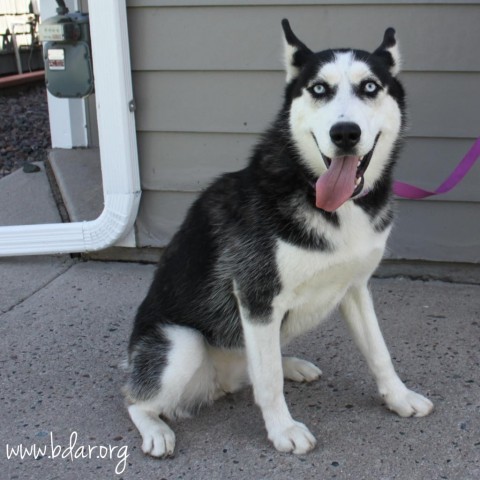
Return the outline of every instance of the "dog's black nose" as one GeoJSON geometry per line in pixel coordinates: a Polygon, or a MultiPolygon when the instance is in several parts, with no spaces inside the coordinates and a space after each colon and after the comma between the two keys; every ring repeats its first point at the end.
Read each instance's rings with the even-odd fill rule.
{"type": "Polygon", "coordinates": [[[359,126],[355,123],[351,122],[340,122],[333,125],[329,133],[332,141],[335,145],[343,150],[348,150],[355,146],[359,142],[361,135],[361,130],[359,126]]]}

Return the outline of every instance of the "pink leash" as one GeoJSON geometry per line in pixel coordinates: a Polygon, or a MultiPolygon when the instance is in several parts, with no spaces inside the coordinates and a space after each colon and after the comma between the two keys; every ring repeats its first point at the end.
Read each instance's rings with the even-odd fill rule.
{"type": "Polygon", "coordinates": [[[465,176],[473,166],[478,158],[480,157],[480,138],[478,138],[465,156],[446,180],[434,191],[428,191],[403,182],[395,181],[394,180],[393,189],[394,194],[400,197],[411,199],[420,199],[435,195],[446,193],[455,187],[465,176]]]}

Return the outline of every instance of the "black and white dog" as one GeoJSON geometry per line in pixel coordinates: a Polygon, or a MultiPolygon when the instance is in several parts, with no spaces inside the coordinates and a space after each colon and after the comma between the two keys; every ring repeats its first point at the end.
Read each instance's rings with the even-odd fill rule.
{"type": "Polygon", "coordinates": [[[137,314],[129,347],[129,379],[125,388],[130,416],[143,438],[143,451],[158,458],[174,453],[175,434],[160,417],[171,419],[189,414],[202,405],[251,383],[270,438],[277,450],[302,454],[314,448],[316,441],[306,426],[292,419],[283,394],[283,379],[311,382],[322,374],[312,363],[293,357],[282,357],[281,346],[324,321],[339,306],[389,408],[403,417],[428,415],[434,406],[428,399],[408,389],[397,376],[378,324],[367,282],[381,260],[392,223],[392,169],[404,123],[404,92],[396,76],[401,65],[393,29],[387,29],[381,46],[372,53],[350,49],[328,50],[314,53],[294,35],[287,20],[283,20],[287,80],[284,103],[274,123],[256,147],[246,169],[219,177],[196,201],[162,257],[153,283],[137,314]]]}

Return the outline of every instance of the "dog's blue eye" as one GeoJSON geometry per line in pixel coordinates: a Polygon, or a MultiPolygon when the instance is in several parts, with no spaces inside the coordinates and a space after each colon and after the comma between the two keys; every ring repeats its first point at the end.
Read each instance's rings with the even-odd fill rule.
{"type": "Polygon", "coordinates": [[[316,96],[323,96],[327,94],[327,88],[324,83],[319,83],[314,85],[310,88],[310,89],[312,93],[316,96]]]}
{"type": "Polygon", "coordinates": [[[368,94],[373,94],[377,92],[379,88],[377,84],[376,83],[371,81],[371,82],[366,82],[363,88],[364,92],[368,94]]]}

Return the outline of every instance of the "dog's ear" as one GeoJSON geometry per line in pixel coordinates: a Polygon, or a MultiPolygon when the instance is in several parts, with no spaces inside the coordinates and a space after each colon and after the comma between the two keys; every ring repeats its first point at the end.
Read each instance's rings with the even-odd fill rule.
{"type": "Polygon", "coordinates": [[[282,26],[284,33],[284,57],[286,73],[287,84],[297,77],[300,70],[313,52],[299,40],[293,32],[287,19],[282,19],[282,26]]]}
{"type": "Polygon", "coordinates": [[[399,51],[398,44],[395,37],[395,30],[391,27],[386,29],[382,43],[375,51],[374,54],[384,59],[388,66],[391,74],[395,76],[400,72],[401,64],[401,59],[399,51]]]}

